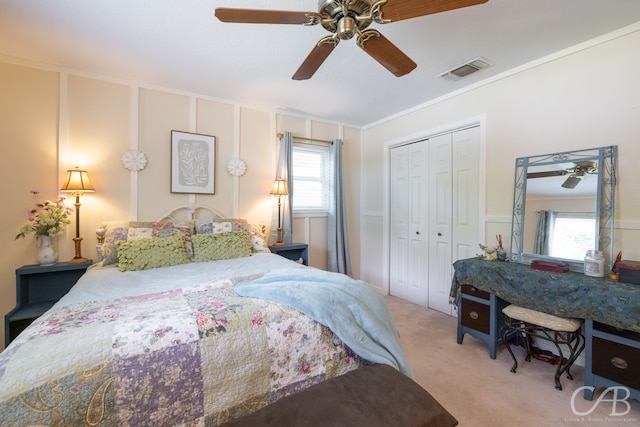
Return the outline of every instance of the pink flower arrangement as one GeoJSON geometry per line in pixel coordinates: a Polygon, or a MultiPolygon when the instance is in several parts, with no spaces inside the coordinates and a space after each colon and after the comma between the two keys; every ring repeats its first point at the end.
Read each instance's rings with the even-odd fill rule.
{"type": "Polygon", "coordinates": [[[54,237],[63,233],[66,226],[71,222],[69,218],[70,214],[74,211],[73,208],[65,206],[64,202],[67,197],[60,195],[55,203],[49,200],[42,202],[38,201],[37,197],[39,190],[30,190],[36,199],[35,206],[28,211],[28,221],[20,230],[14,239],[25,238],[27,234],[34,233],[37,235],[46,235],[54,237]]]}

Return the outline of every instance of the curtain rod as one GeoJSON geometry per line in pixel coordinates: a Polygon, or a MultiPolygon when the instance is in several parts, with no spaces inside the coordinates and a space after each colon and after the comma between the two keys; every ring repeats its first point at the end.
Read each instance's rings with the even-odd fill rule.
{"type": "MultiPolygon", "coordinates": [[[[580,212],[562,211],[556,211],[556,213],[569,214],[596,214],[596,212],[590,212],[588,211],[584,212],[580,212]]],[[[543,211],[537,210],[534,212],[538,214],[542,212],[543,211]]]]}
{"type": "MultiPolygon", "coordinates": [[[[330,144],[333,144],[333,141],[318,139],[304,137],[296,136],[294,134],[293,139],[295,139],[307,141],[318,142],[330,144]]],[[[277,133],[277,137],[278,139],[282,139],[284,135],[283,133],[277,133]]]]}

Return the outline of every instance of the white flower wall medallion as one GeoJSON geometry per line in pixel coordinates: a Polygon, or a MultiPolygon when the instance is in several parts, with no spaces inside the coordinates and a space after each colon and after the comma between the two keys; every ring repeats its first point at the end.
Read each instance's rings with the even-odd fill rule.
{"type": "Polygon", "coordinates": [[[231,159],[228,163],[227,167],[228,171],[232,176],[239,177],[243,175],[246,171],[246,165],[244,161],[236,158],[237,159],[231,159]]]}
{"type": "Polygon", "coordinates": [[[121,158],[121,161],[124,167],[130,171],[135,172],[143,170],[146,167],[147,161],[145,154],[140,151],[132,149],[124,153],[121,158]]]}

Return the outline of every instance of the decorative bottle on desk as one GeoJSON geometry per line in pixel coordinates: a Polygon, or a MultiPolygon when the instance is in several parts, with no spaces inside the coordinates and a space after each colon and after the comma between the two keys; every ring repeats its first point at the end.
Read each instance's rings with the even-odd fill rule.
{"type": "Polygon", "coordinates": [[[585,257],[584,262],[584,274],[588,276],[597,277],[604,277],[604,257],[602,251],[598,251],[588,250],[585,257]]]}

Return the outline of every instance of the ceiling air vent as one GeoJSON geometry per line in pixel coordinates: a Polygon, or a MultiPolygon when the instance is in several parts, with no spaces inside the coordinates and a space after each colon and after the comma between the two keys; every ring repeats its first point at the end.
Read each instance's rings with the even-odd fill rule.
{"type": "Polygon", "coordinates": [[[493,65],[490,61],[482,57],[478,57],[453,69],[445,72],[439,75],[441,77],[450,80],[454,81],[471,74],[475,72],[489,67],[493,65]]]}

